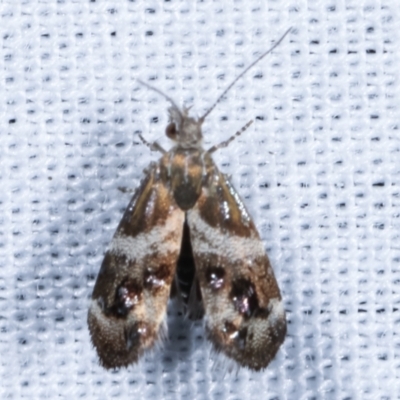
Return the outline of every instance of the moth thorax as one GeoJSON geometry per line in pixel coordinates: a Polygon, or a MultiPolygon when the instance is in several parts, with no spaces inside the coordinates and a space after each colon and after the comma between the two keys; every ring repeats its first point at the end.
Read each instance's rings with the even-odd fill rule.
{"type": "Polygon", "coordinates": [[[169,184],[175,200],[180,209],[185,211],[193,207],[200,195],[202,186],[204,169],[203,150],[194,147],[186,148],[179,142],[172,150],[163,157],[161,164],[167,173],[169,184]]]}

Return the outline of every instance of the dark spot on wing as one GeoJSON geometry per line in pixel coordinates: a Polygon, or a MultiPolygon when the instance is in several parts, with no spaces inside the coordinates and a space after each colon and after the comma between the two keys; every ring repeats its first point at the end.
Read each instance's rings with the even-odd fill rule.
{"type": "Polygon", "coordinates": [[[223,268],[219,266],[209,266],[206,270],[205,274],[207,283],[209,284],[212,289],[217,290],[221,288],[224,284],[224,280],[225,272],[224,268],[223,268]]]}
{"type": "Polygon", "coordinates": [[[270,310],[266,308],[260,308],[256,309],[253,316],[256,318],[267,319],[270,314],[270,310]]]}
{"type": "Polygon", "coordinates": [[[148,336],[149,332],[149,330],[145,322],[141,321],[137,322],[130,326],[125,329],[124,333],[127,349],[128,351],[133,348],[135,348],[139,346],[142,339],[144,339],[148,336]]]}
{"type": "Polygon", "coordinates": [[[136,282],[126,277],[122,282],[116,289],[114,302],[108,311],[117,317],[125,318],[128,314],[141,299],[142,287],[136,282]]]}
{"type": "Polygon", "coordinates": [[[258,309],[258,301],[256,292],[253,284],[249,280],[242,278],[232,281],[232,288],[230,294],[232,300],[234,304],[235,309],[240,313],[246,317],[252,316],[254,312],[258,309]]]}

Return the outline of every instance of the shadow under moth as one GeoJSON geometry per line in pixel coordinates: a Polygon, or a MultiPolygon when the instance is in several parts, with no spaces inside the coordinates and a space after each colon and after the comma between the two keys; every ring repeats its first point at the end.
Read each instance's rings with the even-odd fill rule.
{"type": "Polygon", "coordinates": [[[106,368],[122,367],[137,362],[144,352],[166,337],[166,307],[170,296],[179,296],[189,317],[195,319],[203,317],[206,333],[216,352],[223,354],[241,366],[256,370],[264,369],[275,356],[286,335],[286,318],[279,288],[259,234],[241,199],[226,177],[219,171],[212,158],[212,153],[228,144],[248,127],[252,121],[226,141],[208,150],[202,149],[202,124],[208,115],[236,82],[254,65],[273,50],[291,30],[289,29],[272,47],[249,66],[234,80],[213,105],[200,119],[190,117],[187,108],[179,109],[173,100],[158,90],[142,82],[146,86],[162,95],[170,102],[169,113],[170,122],[165,133],[175,144],[168,152],[157,144],[150,144],[141,136],[142,141],[152,149],[162,153],[161,160],[150,164],[140,185],[126,209],[101,266],[94,288],[88,315],[88,324],[93,344],[97,351],[101,364],[106,368]]]}

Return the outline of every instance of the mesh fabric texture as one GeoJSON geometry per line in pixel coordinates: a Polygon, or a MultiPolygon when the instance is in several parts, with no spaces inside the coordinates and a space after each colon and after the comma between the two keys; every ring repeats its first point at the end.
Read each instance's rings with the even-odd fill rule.
{"type": "Polygon", "coordinates": [[[0,399],[9,399],[279,399],[400,399],[399,328],[400,272],[400,179],[399,88],[400,8],[398,0],[266,1],[120,1],[4,0],[0,2],[0,185],[0,399]],[[168,121],[166,99],[138,84],[137,77],[170,95],[178,104],[193,105],[192,114],[202,115],[224,89],[248,64],[273,44],[291,25],[294,29],[276,50],[241,79],[208,117],[204,126],[205,148],[223,141],[253,118],[255,123],[227,148],[217,152],[214,157],[221,170],[228,175],[254,218],[281,287],[288,321],[288,335],[275,360],[260,374],[241,369],[237,374],[225,374],[208,347],[202,324],[187,322],[172,303],[168,312],[169,340],[132,367],[108,372],[100,367],[88,333],[86,318],[90,295],[105,251],[131,195],[119,192],[118,187],[137,188],[146,166],[159,157],[140,142],[138,133],[169,148],[163,132],[168,121]]]}

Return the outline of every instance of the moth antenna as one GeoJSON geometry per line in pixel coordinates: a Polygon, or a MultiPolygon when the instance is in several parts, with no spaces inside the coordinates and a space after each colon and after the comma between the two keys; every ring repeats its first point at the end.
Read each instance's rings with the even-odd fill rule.
{"type": "Polygon", "coordinates": [[[249,126],[253,123],[253,120],[251,120],[238,131],[227,140],[212,147],[206,152],[210,154],[213,153],[217,150],[228,146],[235,138],[239,136],[244,132],[246,131],[249,126]]]}
{"type": "Polygon", "coordinates": [[[293,28],[291,26],[281,37],[269,50],[264,53],[253,62],[243,71],[237,76],[234,80],[224,91],[218,98],[215,102],[209,109],[199,120],[199,121],[203,122],[205,119],[222,99],[225,95],[236,83],[236,82],[256,64],[266,56],[272,52],[283,40],[290,32],[293,28]]]}
{"type": "Polygon", "coordinates": [[[139,132],[139,137],[144,144],[148,147],[149,147],[151,151],[158,151],[162,153],[162,154],[166,154],[167,152],[163,147],[156,142],[152,143],[148,142],[139,132]]]}
{"type": "Polygon", "coordinates": [[[182,118],[182,116],[181,112],[179,108],[173,100],[173,99],[158,89],[146,83],[139,79],[137,79],[138,82],[144,86],[156,92],[164,97],[165,99],[169,101],[179,114],[182,118]]]}

